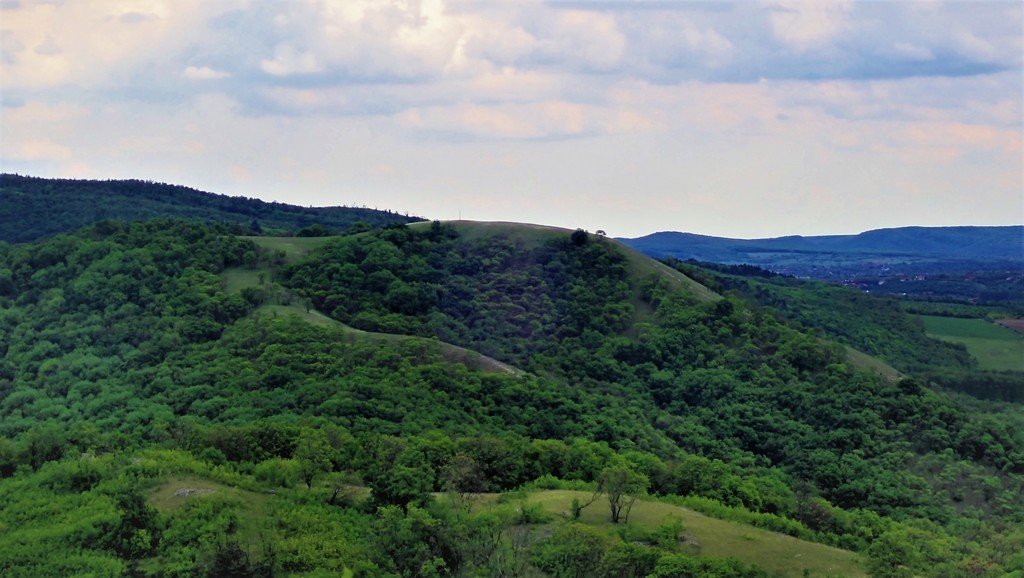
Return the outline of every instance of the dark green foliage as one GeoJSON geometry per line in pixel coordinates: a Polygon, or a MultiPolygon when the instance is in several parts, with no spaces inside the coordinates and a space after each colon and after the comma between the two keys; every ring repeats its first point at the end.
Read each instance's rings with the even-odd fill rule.
{"type": "Polygon", "coordinates": [[[591,527],[578,523],[569,523],[557,528],[549,539],[539,545],[533,554],[533,563],[539,568],[555,578],[584,578],[596,576],[608,544],[607,538],[591,527]]]}
{"type": "MultiPolygon", "coordinates": [[[[474,243],[461,242],[451,229],[439,226],[422,231],[394,227],[372,236],[338,240],[289,272],[289,283],[309,297],[316,308],[360,329],[437,337],[516,364],[528,365],[533,354],[561,357],[560,344],[583,339],[588,330],[605,334],[624,331],[633,315],[628,277],[622,255],[598,242],[579,247],[568,239],[548,243],[534,249],[523,249],[511,241],[493,237],[474,243]]],[[[564,370],[580,370],[577,363],[562,364],[564,370]]]]}
{"type": "Polygon", "coordinates": [[[644,578],[652,573],[662,553],[654,548],[627,542],[623,542],[612,547],[605,553],[595,575],[610,578],[644,578]]]}
{"type": "MultiPolygon", "coordinates": [[[[279,234],[302,231],[308,236],[328,235],[328,229],[343,232],[368,225],[379,227],[395,223],[406,223],[422,220],[387,211],[350,207],[333,207],[315,208],[265,202],[254,198],[232,197],[204,192],[186,187],[138,180],[104,181],[50,179],[4,174],[0,176],[0,240],[17,243],[30,241],[78,229],[102,220],[132,221],[159,218],[176,218],[231,225],[233,233],[258,235],[269,229],[279,234]]],[[[3,288],[3,274],[0,270],[0,293],[3,288]]]]}
{"type": "Polygon", "coordinates": [[[108,535],[104,538],[104,542],[120,557],[127,560],[135,560],[145,557],[153,552],[160,539],[160,529],[157,523],[157,516],[155,510],[147,504],[143,496],[137,491],[132,488],[121,493],[115,497],[116,505],[119,515],[119,519],[108,535]]]}
{"type": "MultiPolygon", "coordinates": [[[[106,407],[119,404],[125,411],[131,393],[122,386],[126,373],[158,364],[189,345],[217,338],[225,326],[245,315],[251,307],[242,297],[221,292],[218,272],[229,266],[242,264],[253,245],[216,229],[177,222],[156,222],[144,224],[100,224],[74,236],[61,236],[37,244],[11,248],[3,257],[3,267],[10,270],[15,296],[1,299],[0,328],[5,337],[0,365],[0,383],[14,383],[15,389],[0,390],[0,409],[4,416],[0,434],[12,435],[42,422],[60,421],[66,425],[83,421],[104,421],[114,417],[106,407]]],[[[60,456],[60,432],[36,428],[29,449],[34,467],[60,456]]],[[[120,426],[143,426],[156,418],[155,413],[138,414],[120,426]]]]}
{"type": "Polygon", "coordinates": [[[375,525],[375,539],[383,554],[383,567],[392,569],[402,576],[419,577],[446,576],[458,565],[457,553],[449,542],[442,522],[423,509],[411,507],[405,510],[396,506],[386,506],[379,511],[375,525]]]}
{"type": "Polygon", "coordinates": [[[932,375],[931,380],[935,385],[949,390],[962,392],[981,399],[1012,402],[1024,403],[1024,374],[1016,372],[975,371],[963,373],[953,373],[932,375]]]}
{"type": "Polygon", "coordinates": [[[857,289],[824,283],[780,276],[750,275],[749,271],[726,267],[708,267],[671,260],[667,264],[723,291],[733,291],[752,302],[769,309],[788,321],[882,359],[904,372],[917,373],[925,372],[960,371],[970,368],[973,362],[963,347],[927,337],[920,322],[905,313],[900,303],[890,298],[868,295],[857,289]]]}

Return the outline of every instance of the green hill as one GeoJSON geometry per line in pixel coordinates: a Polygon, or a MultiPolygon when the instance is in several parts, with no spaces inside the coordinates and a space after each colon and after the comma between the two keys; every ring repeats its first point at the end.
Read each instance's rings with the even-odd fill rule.
{"type": "Polygon", "coordinates": [[[358,224],[370,227],[381,227],[389,224],[414,222],[420,219],[387,211],[352,207],[303,207],[242,197],[232,197],[200,191],[182,186],[136,180],[109,180],[105,181],[38,178],[4,173],[0,177],[0,240],[14,243],[30,241],[77,229],[102,220],[146,220],[158,218],[176,218],[235,225],[235,231],[242,234],[252,231],[283,232],[296,233],[304,229],[318,235],[322,230],[344,232],[358,224]]]}
{"type": "Polygon", "coordinates": [[[850,361],[856,365],[877,370],[891,377],[901,372],[941,386],[983,398],[1018,402],[1024,400],[1023,344],[1019,335],[992,321],[1015,311],[1012,306],[980,306],[962,303],[907,301],[863,293],[859,289],[778,275],[750,265],[725,265],[668,259],[666,263],[724,294],[730,292],[772,312],[778,317],[852,349],[850,361]]]}
{"type": "Polygon", "coordinates": [[[122,223],[106,221],[70,234],[18,245],[0,245],[0,554],[4,575],[318,575],[413,576],[532,575],[655,576],[764,576],[781,571],[800,552],[775,541],[815,551],[816,563],[789,568],[822,570],[828,551],[848,574],[964,576],[981,567],[994,574],[1023,569],[1024,420],[1019,405],[971,402],[929,389],[922,381],[879,376],[852,363],[845,348],[738,296],[716,294],[692,277],[650,261],[597,234],[510,224],[429,223],[312,240],[238,237],[229,226],[173,221],[122,223]],[[649,510],[666,511],[677,503],[733,524],[699,534],[715,525],[682,512],[682,534],[649,510]],[[173,480],[216,491],[169,508],[166,484],[173,480]],[[639,498],[635,519],[601,522],[610,500],[639,498]],[[598,499],[573,522],[573,504],[599,487],[598,499]],[[516,373],[494,371],[453,353],[517,367],[516,373]],[[474,495],[499,492],[491,508],[470,508],[474,495]]]}

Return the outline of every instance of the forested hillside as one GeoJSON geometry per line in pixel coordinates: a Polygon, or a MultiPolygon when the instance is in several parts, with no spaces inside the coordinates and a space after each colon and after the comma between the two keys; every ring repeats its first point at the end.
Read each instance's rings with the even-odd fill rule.
{"type": "MultiPolygon", "coordinates": [[[[959,321],[969,326],[1001,331],[1006,350],[999,352],[1005,365],[1018,368],[1024,355],[1024,342],[1010,331],[996,325],[992,320],[1019,317],[1021,312],[1015,301],[986,306],[936,301],[899,300],[889,297],[866,294],[855,288],[779,275],[750,265],[726,265],[669,259],[665,262],[719,291],[733,293],[773,312],[781,318],[883,360],[903,372],[931,383],[984,398],[1019,402],[1024,400],[1024,372],[981,363],[961,342],[935,339],[928,335],[922,318],[942,324],[959,321]],[[932,315],[907,315],[908,311],[932,315]]],[[[974,347],[975,352],[987,353],[974,347]]]]}
{"type": "Polygon", "coordinates": [[[157,218],[176,218],[231,225],[237,234],[259,234],[263,232],[316,235],[346,231],[357,225],[367,228],[422,220],[382,210],[350,207],[303,207],[279,203],[269,203],[255,198],[233,197],[200,191],[182,186],[136,180],[109,180],[105,181],[37,178],[3,173],[0,177],[0,240],[11,242],[25,242],[73,230],[103,220],[147,220],[157,218]]]}
{"type": "Polygon", "coordinates": [[[466,224],[399,226],[332,239],[292,263],[219,225],[160,221],[125,224],[107,222],[35,243],[0,246],[0,502],[0,573],[7,575],[259,575],[344,574],[363,576],[749,576],[786,575],[969,576],[1024,572],[1024,422],[1019,405],[967,405],[912,378],[893,382],[853,366],[844,348],[737,296],[719,297],[628,253],[614,241],[580,231],[466,224]],[[440,341],[472,349],[524,370],[522,374],[479,371],[445,358],[440,341]],[[754,526],[792,536],[801,553],[761,547],[754,526]],[[228,288],[226,271],[252,270],[253,286],[228,288]],[[287,309],[323,312],[339,323],[310,324],[287,309]],[[364,339],[344,327],[427,339],[364,339]],[[703,519],[691,510],[730,521],[703,519]]]}

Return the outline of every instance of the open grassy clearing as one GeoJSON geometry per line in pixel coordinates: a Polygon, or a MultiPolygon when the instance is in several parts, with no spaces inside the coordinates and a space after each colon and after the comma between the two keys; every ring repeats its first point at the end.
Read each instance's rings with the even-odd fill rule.
{"type": "MultiPolygon", "coordinates": [[[[562,235],[570,235],[572,230],[556,227],[531,224],[508,222],[452,221],[445,221],[442,223],[453,227],[464,240],[473,241],[487,237],[502,236],[520,243],[527,249],[534,248],[546,241],[562,235]]],[[[407,225],[414,229],[428,229],[432,223],[426,222],[407,225]]]]}
{"type": "Polygon", "coordinates": [[[882,360],[867,354],[850,346],[844,346],[847,354],[847,359],[851,365],[862,369],[866,369],[878,374],[889,381],[895,382],[902,378],[903,374],[882,360]]]}
{"type": "Polygon", "coordinates": [[[977,359],[981,369],[1000,371],[1024,371],[1024,337],[1005,327],[985,320],[935,316],[929,315],[918,315],[924,324],[927,336],[963,344],[971,355],[977,359]]]}
{"type": "Polygon", "coordinates": [[[260,285],[261,274],[263,278],[265,284],[270,278],[270,272],[265,269],[251,269],[244,267],[232,267],[224,270],[220,275],[224,283],[224,288],[227,293],[232,294],[240,292],[243,288],[250,287],[256,287],[260,285]]]}
{"type": "MultiPolygon", "coordinates": [[[[760,566],[769,572],[784,576],[803,576],[805,568],[813,576],[866,576],[859,554],[732,522],[711,518],[686,508],[652,501],[638,501],[632,509],[628,524],[652,530],[675,521],[681,522],[685,541],[680,547],[681,551],[702,556],[719,558],[732,557],[760,566]]],[[[526,499],[527,503],[538,504],[546,511],[559,519],[568,514],[573,498],[585,504],[593,495],[588,491],[550,490],[531,493],[526,499]]],[[[581,520],[585,523],[606,531],[609,536],[617,536],[617,525],[610,524],[607,500],[602,496],[583,511],[581,520]]]]}
{"type": "MultiPolygon", "coordinates": [[[[171,476],[151,491],[147,497],[147,502],[159,511],[172,516],[186,508],[199,507],[206,503],[213,503],[215,508],[227,508],[237,513],[237,527],[236,538],[241,544],[248,545],[260,543],[267,528],[273,525],[274,511],[274,496],[242,489],[197,476],[185,473],[171,476]]],[[[147,559],[140,562],[140,567],[148,572],[159,573],[166,569],[160,568],[156,559],[147,559]]]]}
{"type": "Polygon", "coordinates": [[[211,480],[189,475],[171,476],[160,485],[153,489],[148,498],[149,504],[163,512],[168,512],[176,510],[191,502],[207,496],[216,496],[222,499],[237,500],[247,505],[247,509],[255,513],[261,513],[271,496],[233,487],[211,480]]]}
{"type": "Polygon", "coordinates": [[[285,262],[291,264],[301,259],[312,250],[321,247],[338,236],[316,237],[278,237],[256,236],[246,236],[241,238],[253,241],[259,246],[272,251],[283,251],[285,256],[285,262]]]}
{"type": "MultiPolygon", "coordinates": [[[[679,523],[678,551],[697,556],[717,558],[732,557],[761,567],[774,575],[800,577],[807,573],[811,576],[835,576],[858,577],[867,576],[862,567],[862,557],[855,553],[803,540],[738,523],[712,518],[683,507],[652,501],[638,501],[633,508],[628,521],[628,527],[652,531],[667,524],[679,523]]],[[[283,499],[273,495],[243,490],[197,476],[185,474],[171,477],[150,492],[148,502],[164,513],[172,513],[194,502],[213,499],[230,501],[238,513],[239,539],[257,541],[260,529],[272,526],[275,513],[274,500],[283,499]]],[[[593,496],[589,491],[543,490],[529,493],[523,502],[538,505],[555,520],[547,524],[548,528],[564,523],[574,497],[584,504],[593,496]]],[[[613,540],[621,539],[619,532],[625,525],[610,523],[606,499],[602,496],[582,512],[581,522],[600,530],[613,540]]],[[[498,494],[484,494],[473,499],[475,511],[510,506],[500,503],[498,494]]],[[[351,499],[362,501],[370,497],[366,488],[355,488],[350,494],[351,499]]],[[[303,487],[284,491],[289,495],[307,493],[303,487]]],[[[314,492],[327,491],[323,488],[314,488],[314,492]]]]}

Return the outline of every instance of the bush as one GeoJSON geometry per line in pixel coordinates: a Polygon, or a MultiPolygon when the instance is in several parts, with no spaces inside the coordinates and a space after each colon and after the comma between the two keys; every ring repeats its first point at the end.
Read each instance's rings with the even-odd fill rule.
{"type": "Polygon", "coordinates": [[[593,528],[579,523],[569,523],[556,529],[548,540],[538,545],[533,553],[532,560],[535,565],[555,578],[583,578],[596,575],[607,546],[608,539],[593,528]]]}
{"type": "Polygon", "coordinates": [[[254,477],[262,484],[269,488],[276,488],[278,487],[289,488],[293,487],[299,480],[301,475],[301,466],[297,461],[289,459],[271,458],[256,465],[253,470],[254,477]]]}

